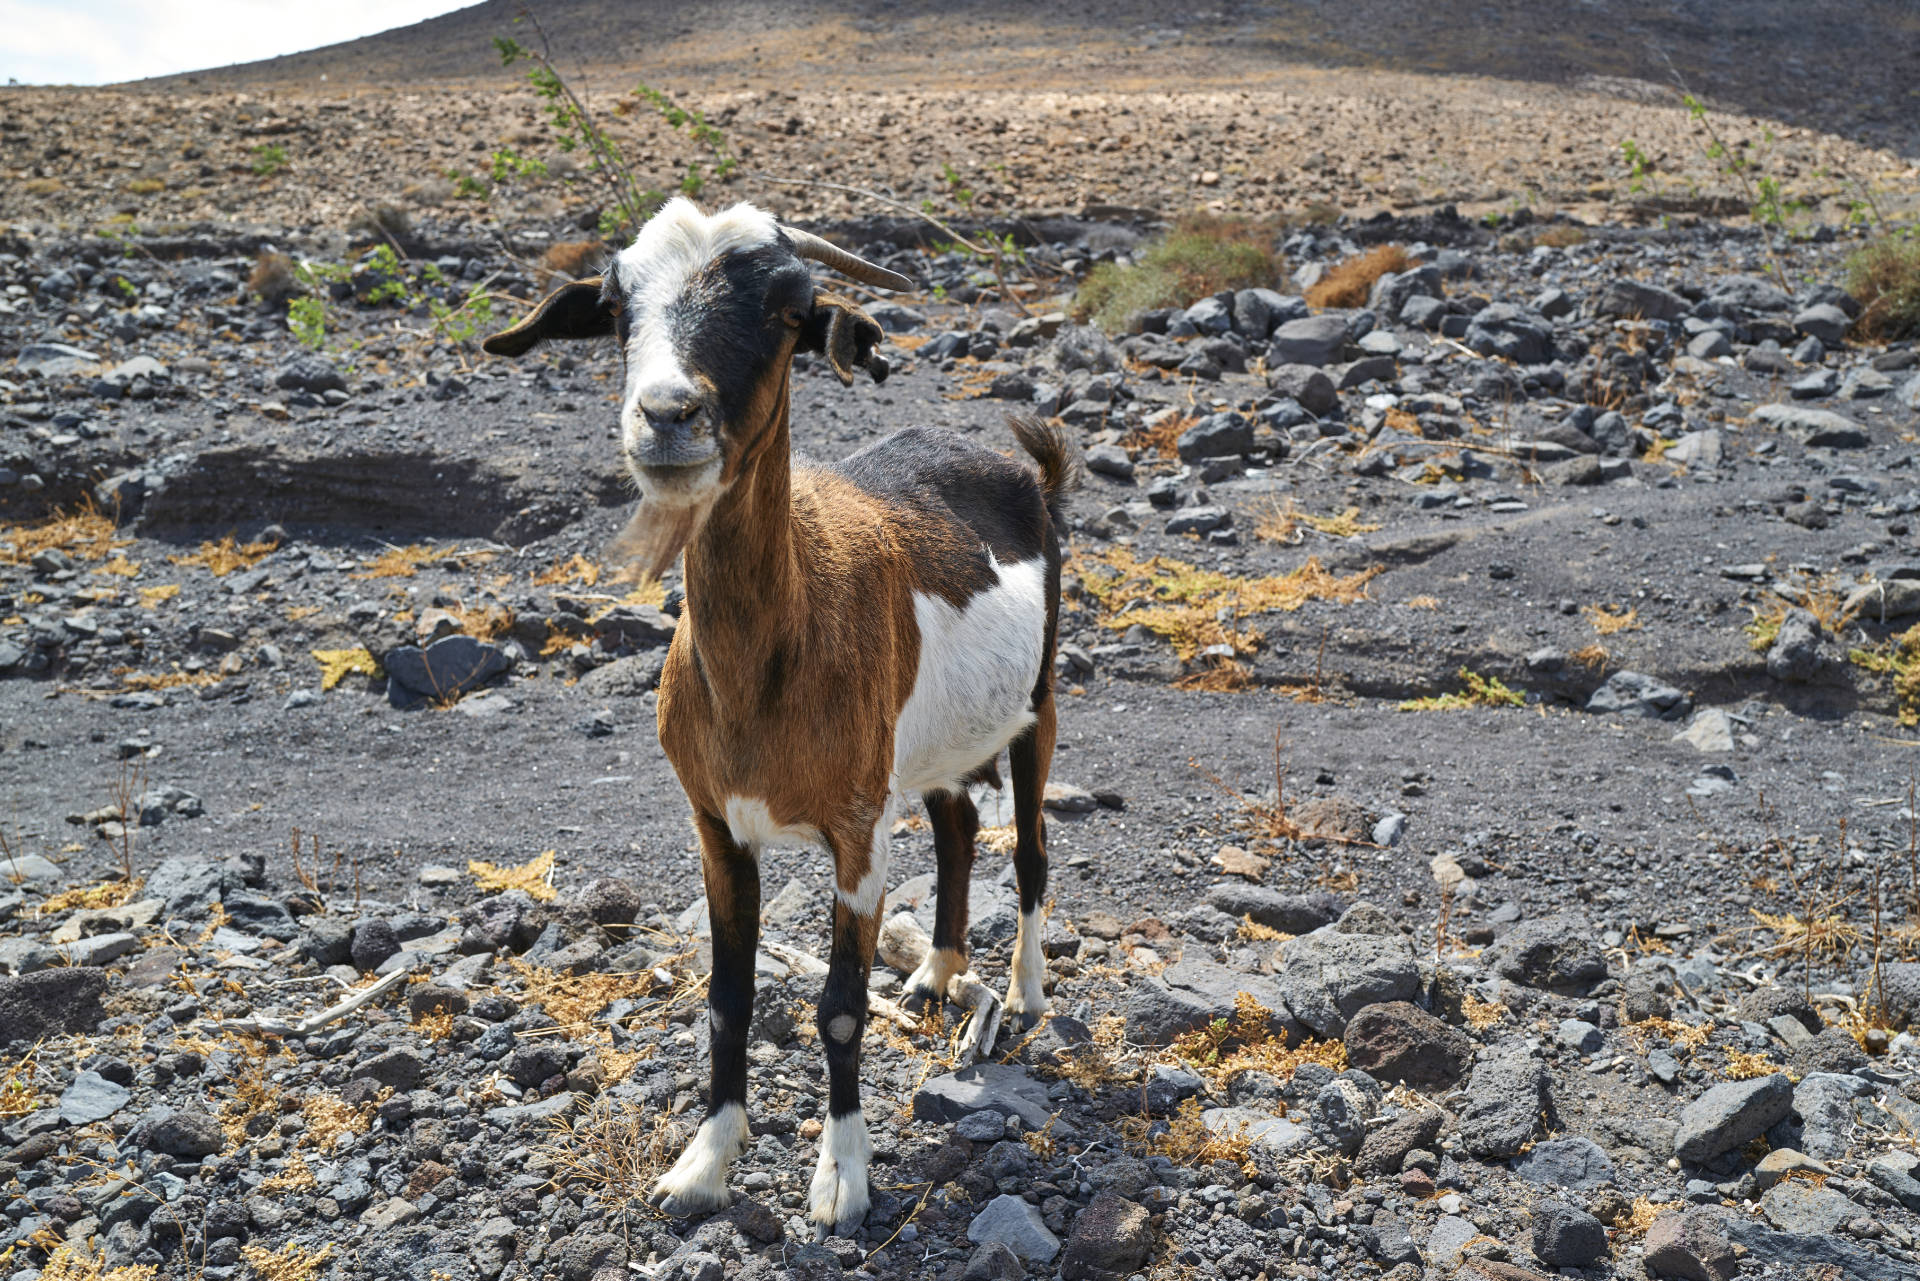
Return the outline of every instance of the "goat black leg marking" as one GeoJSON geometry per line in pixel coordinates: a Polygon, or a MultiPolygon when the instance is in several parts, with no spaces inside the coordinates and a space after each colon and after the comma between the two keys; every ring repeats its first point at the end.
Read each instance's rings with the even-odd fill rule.
{"type": "Polygon", "coordinates": [[[1029,1025],[1045,1014],[1049,1005],[1043,987],[1045,966],[1041,943],[1043,925],[1041,916],[1047,873],[1042,802],[1056,736],[1055,706],[1050,691],[1036,700],[1034,726],[1011,743],[1009,753],[1016,821],[1015,871],[1020,897],[1020,915],[1005,1007],[1008,1016],[1024,1017],[1029,1025]]]}
{"type": "Polygon", "coordinates": [[[966,971],[970,881],[979,821],[976,807],[964,791],[930,792],[923,795],[933,832],[937,864],[937,882],[932,951],[907,982],[909,1001],[943,1000],[949,979],[966,971]]]}
{"type": "Polygon", "coordinates": [[[683,1215],[719,1208],[731,1201],[726,1182],[727,1166],[745,1148],[749,1135],[746,1107],[747,1044],[754,994],[754,965],[759,925],[760,899],[759,871],[754,851],[734,841],[723,820],[705,813],[697,816],[714,958],[708,1000],[711,1038],[709,1115],[674,1166],[657,1184],[652,1195],[672,1214],[683,1215]]]}

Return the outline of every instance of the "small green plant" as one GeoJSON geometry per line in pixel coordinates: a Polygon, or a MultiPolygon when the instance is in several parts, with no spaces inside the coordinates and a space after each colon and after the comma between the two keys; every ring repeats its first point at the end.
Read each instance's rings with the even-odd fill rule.
{"type": "Polygon", "coordinates": [[[1862,669],[1890,677],[1897,704],[1896,716],[1900,724],[1909,727],[1920,726],[1920,623],[1903,633],[1890,637],[1880,645],[1849,650],[1849,661],[1862,669]]]}
{"type": "Polygon", "coordinates": [[[364,256],[361,264],[364,272],[378,281],[366,292],[366,301],[376,305],[395,301],[409,307],[413,302],[407,282],[404,269],[394,249],[389,245],[382,244],[375,247],[364,256]]]}
{"type": "Polygon", "coordinates": [[[548,168],[545,162],[535,157],[522,157],[510,148],[503,148],[494,150],[490,163],[490,177],[496,186],[504,184],[514,178],[535,178],[547,176],[548,168]]]}
{"type": "Polygon", "coordinates": [[[1511,689],[1496,677],[1483,676],[1463,666],[1456,673],[1466,688],[1455,693],[1405,700],[1397,706],[1403,711],[1455,710],[1478,706],[1487,707],[1524,706],[1525,700],[1523,693],[1511,689]]]}
{"type": "Polygon", "coordinates": [[[287,317],[289,330],[301,345],[316,351],[324,344],[326,335],[326,308],[318,297],[304,296],[289,301],[287,317]]]}
{"type": "Polygon", "coordinates": [[[437,299],[429,299],[427,305],[434,320],[434,332],[445,341],[463,345],[492,326],[494,315],[491,298],[479,284],[470,289],[457,308],[437,299]]]}
{"type": "Polygon", "coordinates": [[[537,53],[510,37],[495,37],[495,45],[505,67],[530,62],[526,77],[536,94],[543,99],[556,144],[564,152],[585,151],[588,170],[599,179],[610,199],[599,220],[603,234],[612,235],[637,229],[664,201],[663,193],[644,187],[614,141],[601,129],[583,101],[552,66],[549,44],[537,18],[529,11],[520,18],[531,22],[543,46],[537,53]]]}
{"type": "Polygon", "coordinates": [[[942,162],[942,179],[948,186],[948,193],[955,203],[963,210],[970,211],[974,198],[974,193],[964,182],[961,175],[948,162],[942,162]]]}
{"type": "Polygon", "coordinates": [[[1755,188],[1757,195],[1751,210],[1752,220],[1760,224],[1785,229],[1791,219],[1806,211],[1807,206],[1804,202],[1787,197],[1779,180],[1771,175],[1762,175],[1756,180],[1755,188]]]}
{"type": "Polygon", "coordinates": [[[1653,161],[1631,138],[1620,143],[1623,156],[1629,168],[1629,192],[1637,194],[1646,189],[1648,179],[1654,169],[1653,161]]]}
{"type": "Polygon", "coordinates": [[[1747,199],[1750,219],[1757,224],[1785,229],[1790,219],[1808,208],[1804,202],[1790,198],[1778,178],[1761,172],[1767,156],[1778,139],[1771,129],[1763,129],[1760,146],[1751,157],[1743,147],[1730,147],[1715,127],[1703,101],[1691,93],[1683,93],[1683,99],[1690,117],[1704,132],[1708,140],[1704,153],[1721,173],[1739,182],[1747,199]]]}
{"type": "Polygon", "coordinates": [[[485,180],[478,176],[453,168],[449,168],[443,171],[443,176],[455,185],[455,199],[466,199],[487,200],[491,193],[491,188],[485,180]]]}
{"type": "Polygon", "coordinates": [[[1076,291],[1073,310],[1113,330],[1127,327],[1137,315],[1152,309],[1188,306],[1200,298],[1223,290],[1271,286],[1281,270],[1269,230],[1249,220],[1193,215],[1176,222],[1163,238],[1147,247],[1129,267],[1105,262],[1094,268],[1076,291]]]}
{"type": "Polygon", "coordinates": [[[288,158],[285,146],[270,143],[254,147],[251,152],[252,157],[251,170],[256,176],[268,177],[287,167],[288,158]]]}
{"type": "MultiPolygon", "coordinates": [[[[711,178],[722,181],[736,169],[738,162],[729,149],[724,132],[698,111],[680,106],[661,90],[642,82],[636,86],[635,95],[653,106],[667,124],[676,130],[685,129],[691,138],[710,152],[711,178]]],[[[692,198],[701,195],[709,175],[703,162],[696,161],[689,164],[679,184],[679,192],[692,198]]]]}

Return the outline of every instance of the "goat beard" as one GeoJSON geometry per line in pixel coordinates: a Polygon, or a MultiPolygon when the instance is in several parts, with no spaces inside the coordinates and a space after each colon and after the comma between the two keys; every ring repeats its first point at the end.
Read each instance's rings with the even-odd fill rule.
{"type": "Polygon", "coordinates": [[[712,499],[681,504],[664,501],[656,497],[643,497],[636,511],[610,545],[610,556],[615,560],[637,568],[644,577],[659,580],[680,556],[712,504],[712,499]]]}

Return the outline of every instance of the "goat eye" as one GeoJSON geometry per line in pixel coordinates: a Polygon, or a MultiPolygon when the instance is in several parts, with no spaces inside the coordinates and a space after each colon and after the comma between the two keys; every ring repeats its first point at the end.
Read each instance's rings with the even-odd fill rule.
{"type": "Polygon", "coordinates": [[[798,328],[803,324],[804,318],[798,308],[789,306],[782,309],[782,319],[789,327],[798,328]]]}

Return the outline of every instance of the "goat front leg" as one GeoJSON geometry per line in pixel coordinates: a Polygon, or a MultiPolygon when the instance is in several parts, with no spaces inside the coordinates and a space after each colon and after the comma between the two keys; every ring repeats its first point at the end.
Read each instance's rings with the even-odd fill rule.
{"type": "Polygon", "coordinates": [[[872,827],[854,821],[826,834],[836,871],[836,902],[829,970],[818,1012],[818,1028],[828,1063],[829,1110],[819,1142],[819,1155],[810,1190],[810,1217],[824,1236],[843,1224],[856,1229],[870,1208],[868,1174],[872,1149],[861,1105],[859,1074],[861,1045],[868,1014],[867,988],[883,906],[889,847],[890,809],[884,805],[872,827]]]}
{"type": "Polygon", "coordinates": [[[726,1181],[728,1165],[745,1149],[749,1136],[746,1102],[747,1041],[754,997],[754,966],[759,930],[760,888],[756,851],[735,841],[723,820],[703,813],[697,817],[713,951],[708,1007],[711,1033],[709,1114],[674,1166],[656,1184],[651,1198],[671,1215],[682,1216],[722,1208],[732,1200],[726,1181]]]}

